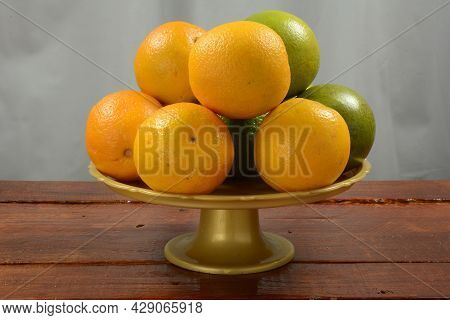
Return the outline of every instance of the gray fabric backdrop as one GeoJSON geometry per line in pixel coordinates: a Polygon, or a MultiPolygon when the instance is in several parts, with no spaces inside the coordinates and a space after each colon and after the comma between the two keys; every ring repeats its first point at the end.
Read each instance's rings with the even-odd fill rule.
{"type": "Polygon", "coordinates": [[[303,18],[316,32],[322,51],[321,68],[315,83],[323,83],[335,78],[334,82],[347,85],[362,93],[373,107],[377,122],[377,138],[370,157],[374,167],[370,177],[374,179],[421,179],[450,178],[450,4],[430,15],[433,10],[448,2],[441,0],[372,0],[256,1],[192,0],[188,1],[112,0],[0,0],[0,179],[55,180],[79,180],[90,179],[87,170],[88,159],[84,146],[84,124],[91,106],[105,94],[130,86],[136,87],[132,67],[135,52],[142,38],[157,25],[170,20],[185,20],[206,28],[229,21],[242,19],[252,13],[265,9],[279,9],[289,11],[303,18]],[[27,19],[31,20],[54,36],[45,33],[27,19]]]}

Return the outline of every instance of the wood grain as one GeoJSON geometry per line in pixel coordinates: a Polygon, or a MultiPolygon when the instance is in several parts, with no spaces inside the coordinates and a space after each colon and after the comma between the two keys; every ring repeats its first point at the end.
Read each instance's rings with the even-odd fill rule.
{"type": "MultiPolygon", "coordinates": [[[[138,204],[109,204],[71,205],[39,204],[0,204],[0,264],[29,263],[79,262],[84,263],[139,261],[164,261],[163,246],[171,238],[181,233],[195,230],[199,211],[138,204]],[[66,255],[107,228],[111,228],[93,241],[60,261],[66,255]]],[[[308,262],[387,262],[391,260],[397,262],[450,262],[450,204],[445,203],[440,205],[424,204],[367,206],[363,205],[313,205],[309,207],[290,207],[261,210],[261,225],[263,230],[278,233],[290,239],[296,246],[295,261],[308,262]]]]}
{"type": "Polygon", "coordinates": [[[344,194],[318,204],[261,210],[261,223],[263,230],[275,232],[289,238],[297,248],[294,262],[280,269],[259,274],[236,276],[215,276],[185,271],[169,264],[163,257],[163,246],[167,240],[178,234],[194,230],[198,217],[198,210],[149,205],[130,201],[117,195],[98,182],[36,182],[0,181],[0,298],[79,299],[156,299],[160,298],[183,299],[242,299],[249,298],[300,299],[349,298],[353,299],[378,298],[408,298],[437,299],[450,296],[450,181],[379,181],[361,182],[344,194]]]}
{"type": "Polygon", "coordinates": [[[279,269],[264,273],[238,276],[225,276],[209,275],[191,272],[166,264],[110,265],[57,265],[52,267],[48,265],[0,266],[0,297],[14,299],[225,299],[319,299],[340,298],[353,299],[420,298],[424,299],[448,297],[450,293],[450,264],[405,264],[395,265],[387,263],[375,264],[326,264],[292,263],[279,269]],[[16,289],[37,275],[41,275],[33,281],[16,289]]]}
{"type": "MultiPolygon", "coordinates": [[[[44,182],[32,181],[0,181],[0,202],[61,202],[72,203],[115,202],[125,202],[134,201],[116,194],[104,185],[98,182],[68,182],[48,181],[44,182]]],[[[342,201],[348,200],[357,201],[366,201],[378,203],[391,203],[392,201],[405,202],[450,201],[450,180],[437,180],[433,181],[363,181],[356,184],[348,191],[339,195],[334,199],[342,201]]]]}

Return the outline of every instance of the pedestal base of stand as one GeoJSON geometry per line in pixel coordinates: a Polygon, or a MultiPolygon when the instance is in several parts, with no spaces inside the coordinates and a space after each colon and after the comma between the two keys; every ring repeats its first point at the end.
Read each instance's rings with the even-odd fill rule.
{"type": "Polygon", "coordinates": [[[194,271],[213,274],[244,274],[262,272],[280,267],[291,261],[294,255],[294,246],[285,238],[274,234],[261,232],[259,222],[257,209],[228,210],[216,209],[202,209],[200,219],[199,229],[194,233],[183,234],[172,239],[165,245],[165,256],[172,263],[182,268],[194,271]]]}

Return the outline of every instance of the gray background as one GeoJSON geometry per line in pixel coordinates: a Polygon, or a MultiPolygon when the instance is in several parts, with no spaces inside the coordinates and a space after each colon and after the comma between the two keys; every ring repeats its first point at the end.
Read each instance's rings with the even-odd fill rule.
{"type": "Polygon", "coordinates": [[[84,124],[91,106],[105,94],[128,87],[136,87],[133,71],[133,59],[139,43],[150,30],[159,24],[173,20],[185,20],[208,29],[218,24],[240,19],[264,9],[279,9],[289,11],[303,18],[314,30],[321,46],[321,68],[315,84],[331,81],[350,86],[363,94],[372,106],[377,120],[377,137],[370,158],[374,166],[370,179],[442,179],[450,176],[450,4],[424,20],[425,16],[446,2],[441,0],[419,0],[259,1],[200,1],[99,0],[95,1],[49,0],[0,0],[0,179],[53,180],[88,180],[87,166],[89,161],[84,148],[84,124]],[[26,18],[50,32],[54,37],[42,31],[26,18]],[[5,4],[17,10],[22,16],[10,9],[5,4]]]}

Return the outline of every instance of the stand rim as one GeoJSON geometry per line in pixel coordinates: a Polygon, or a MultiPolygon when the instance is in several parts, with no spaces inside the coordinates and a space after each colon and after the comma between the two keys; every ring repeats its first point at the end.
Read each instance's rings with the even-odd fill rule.
{"type": "Polygon", "coordinates": [[[257,273],[263,272],[279,268],[289,263],[294,258],[295,252],[294,245],[288,240],[286,238],[273,233],[263,232],[264,238],[272,242],[277,242],[281,246],[286,248],[284,255],[281,258],[268,261],[264,263],[245,266],[228,267],[207,265],[200,262],[195,263],[184,258],[174,252],[173,247],[178,243],[189,237],[193,237],[196,233],[192,232],[179,235],[173,238],[167,242],[164,248],[164,255],[169,262],[181,268],[196,272],[211,274],[229,275],[233,275],[257,273]]]}
{"type": "Polygon", "coordinates": [[[247,209],[254,208],[260,208],[277,207],[302,203],[311,203],[326,199],[348,190],[352,185],[362,180],[371,171],[371,164],[366,158],[357,170],[352,170],[343,175],[343,179],[328,186],[308,191],[288,192],[274,192],[255,194],[239,195],[239,189],[234,195],[225,194],[190,195],[160,192],[145,188],[120,182],[98,171],[92,161],[89,166],[89,171],[92,176],[116,192],[130,198],[149,203],[180,207],[199,208],[212,208],[217,209],[221,208],[236,209],[243,208],[247,209]]]}

